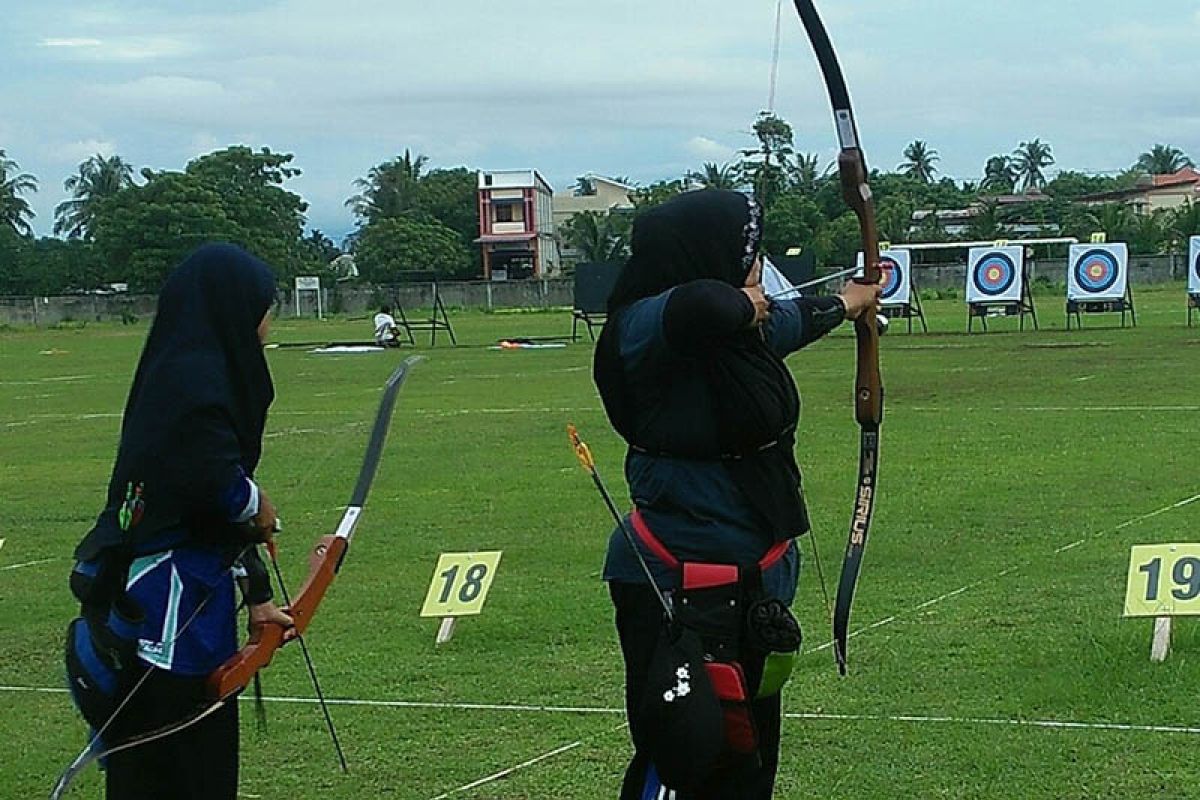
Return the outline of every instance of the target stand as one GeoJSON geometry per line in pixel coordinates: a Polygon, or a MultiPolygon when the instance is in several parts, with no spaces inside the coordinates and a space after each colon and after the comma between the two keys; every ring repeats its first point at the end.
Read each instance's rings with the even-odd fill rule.
{"type": "MultiPolygon", "coordinates": [[[[893,248],[888,245],[881,245],[879,265],[881,276],[880,312],[890,320],[903,319],[907,322],[907,332],[912,333],[913,319],[919,320],[924,333],[929,332],[912,272],[910,250],[902,248],[893,248]]],[[[864,255],[860,252],[857,257],[858,276],[862,274],[864,255]]]]}
{"type": "MultiPolygon", "coordinates": [[[[1113,300],[1089,301],[1068,299],[1066,303],[1067,330],[1072,330],[1072,319],[1074,319],[1076,329],[1082,329],[1082,314],[1107,313],[1121,313],[1120,327],[1126,327],[1126,315],[1128,314],[1133,328],[1137,326],[1135,307],[1131,288],[1127,286],[1125,297],[1113,300]]],[[[1189,311],[1189,325],[1190,321],[1190,309],[1189,311]]]]}
{"type": "Polygon", "coordinates": [[[1066,328],[1071,331],[1073,319],[1077,329],[1082,329],[1082,314],[1120,313],[1122,329],[1126,326],[1127,314],[1134,328],[1137,323],[1132,291],[1128,278],[1128,249],[1124,243],[1107,243],[1095,241],[1089,245],[1075,245],[1070,248],[1068,263],[1066,313],[1066,328]]]}
{"type": "Polygon", "coordinates": [[[912,333],[913,327],[913,319],[918,319],[923,333],[928,333],[928,328],[919,295],[914,292],[909,303],[894,305],[885,305],[881,307],[882,314],[890,320],[899,319],[904,319],[906,323],[907,333],[912,333]]]}
{"type": "Polygon", "coordinates": [[[1189,241],[1188,266],[1188,296],[1187,307],[1188,311],[1187,320],[1188,328],[1193,326],[1193,313],[1200,312],[1200,236],[1190,236],[1189,241]]]}
{"type": "Polygon", "coordinates": [[[450,338],[452,345],[457,345],[457,340],[440,293],[440,288],[437,280],[433,273],[411,272],[401,274],[402,279],[408,284],[423,282],[427,280],[431,283],[431,312],[428,318],[411,318],[407,315],[401,302],[400,286],[391,286],[392,305],[397,327],[404,331],[409,342],[415,344],[414,331],[430,331],[430,346],[435,346],[438,331],[444,331],[450,338]]]}
{"type": "Polygon", "coordinates": [[[1028,267],[1025,258],[1025,247],[1001,241],[990,247],[974,247],[969,250],[967,275],[966,298],[968,306],[967,332],[972,334],[974,321],[978,318],[984,332],[988,332],[988,319],[993,316],[1019,316],[1019,330],[1024,331],[1026,316],[1031,319],[1034,330],[1040,329],[1031,292],[1028,267]]]}

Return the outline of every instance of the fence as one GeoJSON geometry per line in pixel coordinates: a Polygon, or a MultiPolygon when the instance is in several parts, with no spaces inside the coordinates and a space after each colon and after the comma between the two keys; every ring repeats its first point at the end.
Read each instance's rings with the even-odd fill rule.
{"type": "MultiPolygon", "coordinates": [[[[46,297],[0,297],[0,324],[41,327],[76,321],[131,320],[153,315],[157,298],[151,295],[119,295],[81,295],[46,297]]],[[[444,282],[437,284],[442,301],[447,307],[481,309],[570,307],[573,303],[573,280],[566,278],[545,280],[444,282]]],[[[393,286],[351,286],[344,284],[323,288],[322,304],[329,313],[363,315],[372,312],[382,303],[398,303],[406,309],[431,307],[433,303],[433,283],[416,283],[393,286]]],[[[1130,256],[1130,280],[1135,285],[1159,283],[1186,279],[1187,259],[1182,255],[1130,256]]],[[[964,288],[966,279],[966,264],[922,265],[915,268],[914,277],[918,289],[964,288]]],[[[1048,259],[1031,263],[1031,280],[1043,278],[1057,285],[1066,281],[1066,259],[1048,259]]],[[[294,313],[293,289],[280,291],[277,301],[277,313],[288,316],[294,313]]],[[[312,295],[306,294],[301,305],[303,313],[316,313],[312,295]]]]}

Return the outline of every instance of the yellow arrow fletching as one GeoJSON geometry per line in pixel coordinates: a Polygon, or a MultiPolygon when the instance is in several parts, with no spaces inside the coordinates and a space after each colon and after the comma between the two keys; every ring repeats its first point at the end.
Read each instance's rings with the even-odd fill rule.
{"type": "Polygon", "coordinates": [[[567,424],[567,432],[573,449],[582,466],[589,471],[593,471],[595,467],[595,463],[589,448],[580,438],[576,427],[572,424],[567,424]]]}

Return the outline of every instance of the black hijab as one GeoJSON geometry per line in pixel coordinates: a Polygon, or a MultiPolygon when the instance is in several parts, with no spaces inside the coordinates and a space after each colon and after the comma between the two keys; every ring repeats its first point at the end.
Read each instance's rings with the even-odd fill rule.
{"type": "Polygon", "coordinates": [[[170,526],[202,527],[220,520],[216,499],[236,480],[239,470],[252,476],[260,458],[263,428],[275,392],[256,329],[274,300],[275,278],[266,264],[234,245],[213,244],[200,247],[169,275],[159,295],[156,315],[140,358],[124,411],[119,447],[108,489],[106,508],[94,530],[81,545],[77,557],[88,559],[109,545],[140,541],[170,526]],[[116,525],[117,511],[139,487],[143,506],[136,522],[129,526],[129,539],[116,525]]]}
{"type": "Polygon", "coordinates": [[[647,392],[630,387],[620,354],[619,321],[622,311],[632,303],[695,280],[718,280],[735,287],[743,287],[761,242],[761,211],[755,200],[734,191],[706,190],[682,194],[640,215],[634,222],[631,256],[621,272],[609,302],[609,318],[597,346],[593,375],[613,427],[636,449],[692,457],[721,459],[759,517],[759,523],[780,540],[808,531],[808,518],[799,492],[800,474],[794,458],[794,429],[799,413],[799,396],[787,366],[766,344],[759,328],[749,328],[699,357],[685,358],[681,372],[700,377],[709,405],[696,401],[688,408],[673,409],[675,432],[703,427],[713,429],[690,439],[702,443],[707,452],[686,451],[662,445],[660,415],[642,413],[647,392]]]}

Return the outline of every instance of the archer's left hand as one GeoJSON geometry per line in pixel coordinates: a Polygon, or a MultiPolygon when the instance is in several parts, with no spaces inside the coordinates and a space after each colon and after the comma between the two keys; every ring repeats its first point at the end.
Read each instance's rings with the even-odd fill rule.
{"type": "Polygon", "coordinates": [[[266,625],[277,625],[285,629],[283,641],[287,642],[296,637],[293,618],[287,614],[272,602],[268,601],[261,604],[249,605],[249,627],[252,635],[266,625]]]}

